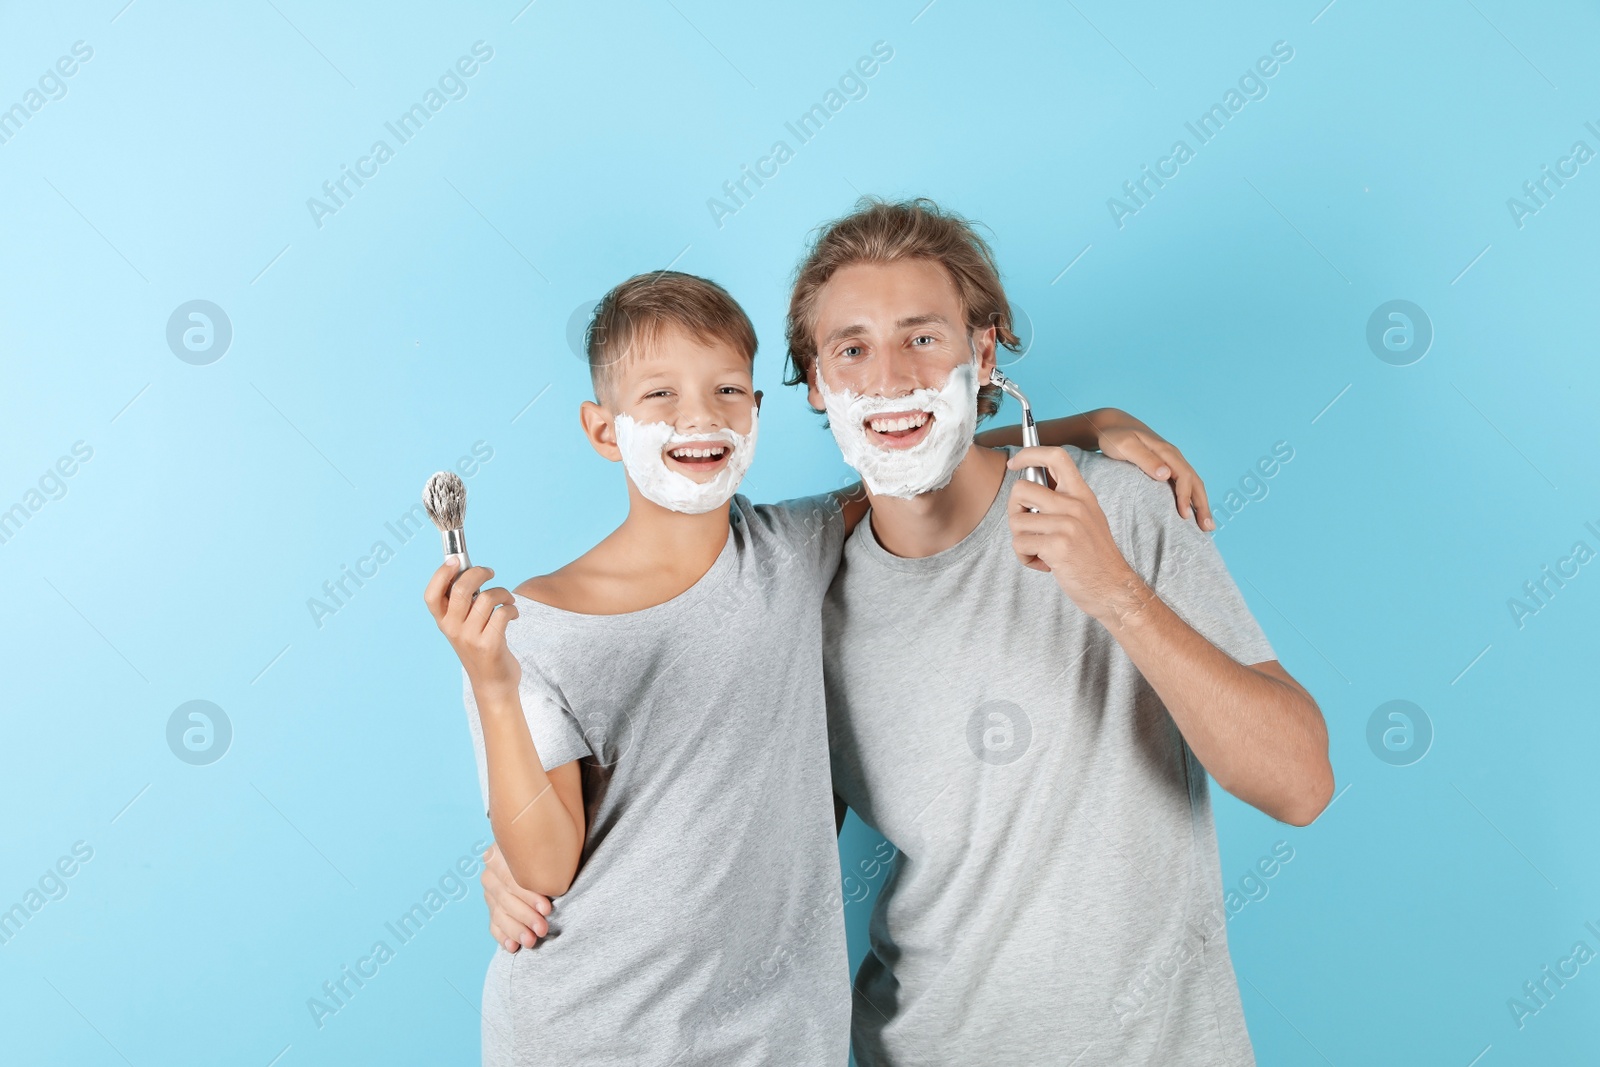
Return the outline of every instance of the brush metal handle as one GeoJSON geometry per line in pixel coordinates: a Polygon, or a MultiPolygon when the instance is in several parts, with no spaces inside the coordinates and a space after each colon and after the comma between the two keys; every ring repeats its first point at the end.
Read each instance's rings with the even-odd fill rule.
{"type": "Polygon", "coordinates": [[[453,554],[459,556],[459,564],[458,575],[471,566],[465,542],[463,529],[459,528],[442,532],[442,538],[444,553],[447,557],[453,554]]]}

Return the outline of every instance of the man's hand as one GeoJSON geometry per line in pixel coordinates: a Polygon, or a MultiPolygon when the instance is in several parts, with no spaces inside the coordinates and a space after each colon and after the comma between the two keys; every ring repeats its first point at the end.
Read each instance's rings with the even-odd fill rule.
{"type": "Polygon", "coordinates": [[[515,952],[524,947],[531,947],[548,933],[547,917],[552,911],[551,901],[545,896],[524,889],[515,882],[497,845],[493,844],[483,855],[484,869],[480,876],[490,917],[490,932],[494,939],[509,952],[515,952]]]}
{"type": "Polygon", "coordinates": [[[1014,484],[1009,501],[1008,519],[1018,560],[1032,569],[1051,573],[1068,597],[1087,614],[1103,621],[1110,617],[1136,613],[1155,595],[1127,562],[1115,542],[1104,513],[1070,456],[1059,447],[1040,446],[1020,449],[1006,464],[1013,470],[1031,466],[1046,468],[1056,486],[1052,490],[1019,478],[1014,484]]]}
{"type": "Polygon", "coordinates": [[[1107,457],[1133,462],[1149,477],[1170,482],[1179,514],[1186,519],[1193,516],[1203,530],[1212,531],[1216,529],[1203,483],[1198,474],[1179,450],[1134,416],[1115,408],[1107,408],[1095,414],[1092,420],[1097,432],[1100,451],[1107,457]]]}
{"type": "Polygon", "coordinates": [[[519,616],[512,594],[502,587],[479,589],[494,572],[489,568],[471,567],[457,576],[458,565],[452,556],[435,572],[425,590],[424,599],[439,628],[446,636],[465,668],[477,699],[482,703],[495,694],[515,694],[521,680],[521,665],[508,647],[505,630],[509,621],[519,616]]]}

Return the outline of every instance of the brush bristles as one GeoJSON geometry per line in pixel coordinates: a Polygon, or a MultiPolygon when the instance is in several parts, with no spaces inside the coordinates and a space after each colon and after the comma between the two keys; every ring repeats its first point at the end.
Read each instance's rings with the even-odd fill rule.
{"type": "Polygon", "coordinates": [[[425,485],[422,501],[431,519],[442,532],[463,528],[464,521],[466,490],[459,476],[450,471],[441,471],[431,476],[425,485]]]}

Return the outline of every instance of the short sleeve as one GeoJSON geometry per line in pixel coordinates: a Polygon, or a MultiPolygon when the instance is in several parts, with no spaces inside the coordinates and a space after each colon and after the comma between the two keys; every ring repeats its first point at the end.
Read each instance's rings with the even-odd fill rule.
{"type": "Polygon", "coordinates": [[[771,505],[756,505],[752,511],[769,535],[764,551],[770,555],[768,566],[803,569],[813,577],[813,587],[821,594],[831,583],[841,561],[844,539],[844,518],[839,500],[833,492],[789,500],[771,505]]]}
{"type": "MultiPolygon", "coordinates": [[[[559,701],[556,694],[525,655],[518,655],[523,669],[519,686],[519,698],[532,740],[546,771],[591,754],[590,746],[575,718],[559,701]]],[[[463,695],[477,763],[481,794],[487,816],[489,807],[487,757],[481,720],[469,677],[463,667],[463,695]]]]}
{"type": "Polygon", "coordinates": [[[1135,468],[1126,480],[1129,503],[1127,539],[1134,550],[1128,561],[1171,609],[1206,639],[1241,664],[1250,665],[1278,658],[1261,627],[1253,616],[1211,538],[1192,520],[1179,516],[1168,484],[1152,480],[1135,468]]]}

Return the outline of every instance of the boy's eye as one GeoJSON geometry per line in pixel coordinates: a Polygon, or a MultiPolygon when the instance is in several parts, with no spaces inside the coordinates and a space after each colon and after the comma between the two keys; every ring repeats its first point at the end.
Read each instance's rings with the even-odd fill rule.
{"type": "Polygon", "coordinates": [[[665,389],[659,389],[646,394],[644,399],[651,399],[670,395],[670,391],[665,389]]]}
{"type": "Polygon", "coordinates": [[[745,391],[742,387],[730,385],[726,385],[719,388],[719,392],[731,395],[739,395],[745,391]]]}

